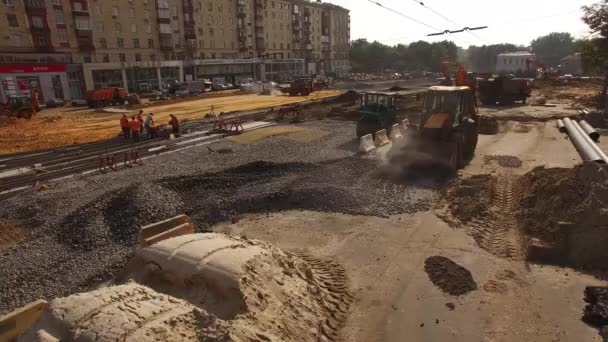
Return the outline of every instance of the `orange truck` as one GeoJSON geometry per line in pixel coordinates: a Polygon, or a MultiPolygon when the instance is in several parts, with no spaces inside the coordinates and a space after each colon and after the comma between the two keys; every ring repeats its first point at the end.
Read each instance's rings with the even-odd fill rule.
{"type": "Polygon", "coordinates": [[[129,95],[126,90],[122,88],[112,87],[102,88],[87,92],[87,103],[90,108],[100,107],[104,107],[112,105],[120,105],[126,103],[129,95]]]}

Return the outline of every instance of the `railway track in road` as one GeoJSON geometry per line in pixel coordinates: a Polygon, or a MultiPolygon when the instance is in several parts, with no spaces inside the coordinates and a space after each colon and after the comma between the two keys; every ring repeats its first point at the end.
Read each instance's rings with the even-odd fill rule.
{"type": "MultiPolygon", "coordinates": [[[[101,161],[106,162],[108,157],[113,158],[119,168],[129,167],[123,162],[127,155],[132,156],[135,151],[139,159],[146,159],[157,155],[169,153],[193,146],[211,143],[235,133],[214,130],[214,118],[204,118],[200,120],[189,121],[183,124],[181,130],[186,133],[178,138],[171,140],[157,138],[136,143],[119,138],[47,150],[13,154],[0,156],[0,200],[10,197],[33,186],[38,182],[46,182],[84,173],[91,173],[99,170],[101,161]]],[[[274,120],[277,111],[266,108],[262,110],[227,113],[220,117],[227,123],[233,120],[238,120],[245,126],[245,130],[257,129],[271,125],[267,123],[255,123],[261,120],[274,120]]],[[[330,102],[337,97],[331,97],[318,100],[311,100],[300,103],[301,106],[330,102]]]]}

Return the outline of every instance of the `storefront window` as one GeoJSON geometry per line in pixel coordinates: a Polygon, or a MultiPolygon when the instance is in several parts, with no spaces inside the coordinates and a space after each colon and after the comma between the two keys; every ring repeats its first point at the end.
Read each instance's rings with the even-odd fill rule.
{"type": "Polygon", "coordinates": [[[128,87],[130,92],[145,93],[158,88],[158,82],[156,68],[128,68],[126,70],[128,87]]]}
{"type": "Polygon", "coordinates": [[[121,70],[93,70],[92,72],[94,88],[96,89],[108,87],[123,87],[122,76],[121,70]]]}
{"type": "Polygon", "coordinates": [[[164,67],[162,68],[161,69],[161,75],[162,83],[166,83],[177,80],[179,81],[179,68],[177,67],[164,67]]]}

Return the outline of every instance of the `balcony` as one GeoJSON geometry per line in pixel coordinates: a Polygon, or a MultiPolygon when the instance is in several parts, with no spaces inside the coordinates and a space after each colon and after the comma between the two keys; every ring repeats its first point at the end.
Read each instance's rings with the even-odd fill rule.
{"type": "Polygon", "coordinates": [[[241,7],[238,7],[237,10],[237,18],[244,18],[246,17],[246,13],[245,8],[241,7]]]}
{"type": "Polygon", "coordinates": [[[263,2],[259,0],[255,0],[255,1],[254,5],[256,9],[263,9],[264,7],[263,2]]]}
{"type": "Polygon", "coordinates": [[[160,44],[159,47],[161,51],[173,51],[174,47],[170,44],[160,44]]]}
{"type": "Polygon", "coordinates": [[[92,39],[90,38],[78,38],[78,47],[79,51],[84,52],[90,52],[95,50],[95,48],[92,42],[92,39]]]}
{"type": "Polygon", "coordinates": [[[71,5],[72,12],[74,15],[83,16],[89,16],[89,12],[88,10],[86,1],[72,1],[71,5]]]}

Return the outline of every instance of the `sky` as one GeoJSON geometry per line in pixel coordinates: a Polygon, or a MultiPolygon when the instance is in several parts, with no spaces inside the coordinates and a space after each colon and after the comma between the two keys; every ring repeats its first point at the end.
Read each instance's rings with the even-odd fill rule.
{"type": "Polygon", "coordinates": [[[377,40],[388,45],[407,44],[414,41],[423,40],[431,42],[445,40],[451,40],[461,47],[502,43],[513,43],[527,46],[535,38],[553,32],[569,32],[577,38],[589,37],[588,27],[581,20],[583,12],[581,6],[599,2],[599,0],[375,0],[384,6],[424,23],[428,26],[416,22],[378,6],[368,0],[323,0],[349,9],[351,18],[351,39],[365,38],[370,41],[377,40]],[[488,25],[488,29],[471,32],[431,37],[425,35],[439,31],[450,30],[488,25]],[[426,6],[452,21],[448,21],[437,14],[420,5],[420,1],[426,6]]]}

